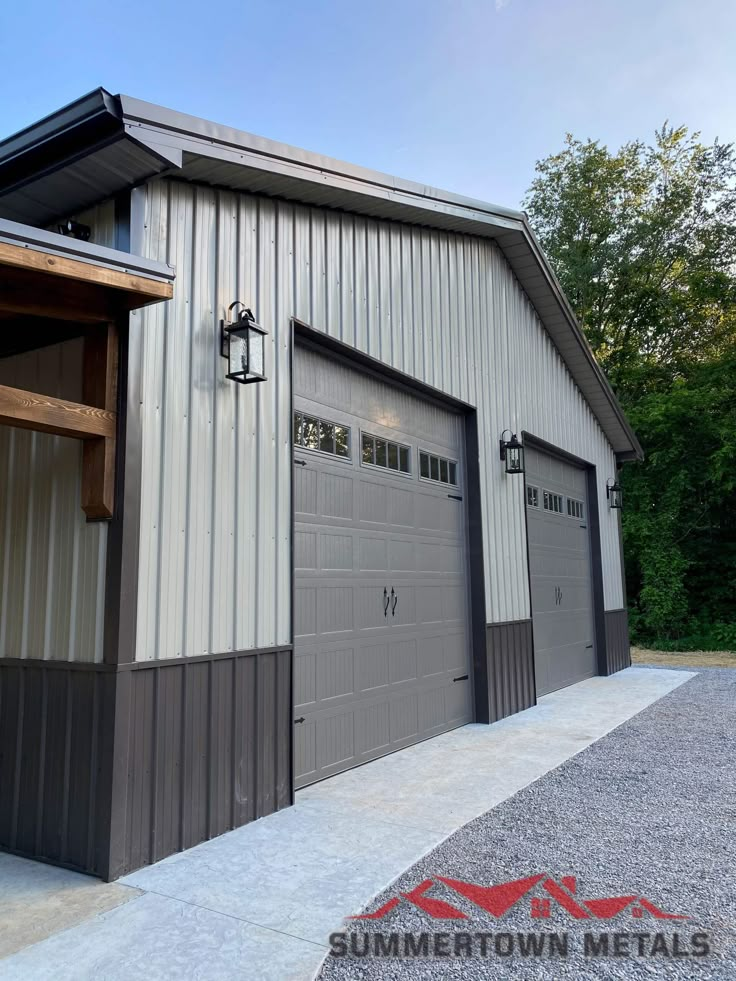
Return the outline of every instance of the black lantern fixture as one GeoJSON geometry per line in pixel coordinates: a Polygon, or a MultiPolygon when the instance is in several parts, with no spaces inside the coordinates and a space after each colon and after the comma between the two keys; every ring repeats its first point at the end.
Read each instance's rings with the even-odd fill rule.
{"type": "Polygon", "coordinates": [[[500,439],[500,459],[505,462],[505,470],[507,474],[519,474],[524,473],[524,450],[523,446],[519,441],[516,434],[511,434],[511,430],[504,430],[500,439]],[[504,439],[506,432],[512,437],[508,440],[504,439]]]}
{"type": "Polygon", "coordinates": [[[606,485],[607,498],[608,500],[610,509],[622,509],[622,488],[615,479],[609,478],[606,485]]]}
{"type": "Polygon", "coordinates": [[[237,307],[243,307],[233,321],[221,321],[221,355],[229,361],[227,378],[244,384],[266,380],[265,371],[265,337],[268,332],[256,322],[251,310],[244,307],[240,301],[235,301],[228,307],[227,316],[237,307]]]}

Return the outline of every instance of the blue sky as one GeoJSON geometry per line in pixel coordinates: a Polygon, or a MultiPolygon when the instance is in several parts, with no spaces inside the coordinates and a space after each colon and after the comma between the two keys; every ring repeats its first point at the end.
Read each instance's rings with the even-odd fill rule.
{"type": "Polygon", "coordinates": [[[99,86],[387,172],[517,208],[533,175],[534,161],[560,148],[566,131],[616,145],[631,137],[647,137],[666,119],[728,142],[736,138],[736,4],[731,0],[346,0],[238,0],[122,0],[114,5],[104,0],[6,0],[0,6],[0,130],[3,137],[99,86]]]}

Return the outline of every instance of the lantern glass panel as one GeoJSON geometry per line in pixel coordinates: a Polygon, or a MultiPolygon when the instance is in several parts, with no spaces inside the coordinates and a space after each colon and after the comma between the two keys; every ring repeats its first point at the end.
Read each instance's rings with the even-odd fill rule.
{"type": "Polygon", "coordinates": [[[506,451],[506,469],[508,473],[518,473],[523,472],[523,449],[521,445],[516,446],[507,446],[506,451]]]}
{"type": "Polygon", "coordinates": [[[234,331],[229,332],[229,374],[241,375],[247,372],[248,368],[248,352],[246,332],[234,331]]]}
{"type": "Polygon", "coordinates": [[[249,358],[248,371],[249,375],[264,376],[264,346],[265,335],[259,331],[254,329],[249,329],[249,358]]]}

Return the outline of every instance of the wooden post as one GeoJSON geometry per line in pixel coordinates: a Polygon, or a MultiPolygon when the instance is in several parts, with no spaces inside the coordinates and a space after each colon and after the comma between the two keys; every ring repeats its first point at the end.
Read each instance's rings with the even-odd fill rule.
{"type": "MultiPolygon", "coordinates": [[[[110,323],[90,330],[84,341],[83,384],[83,399],[85,404],[115,413],[117,405],[118,347],[118,334],[116,324],[110,323]]],[[[114,436],[85,440],[83,447],[82,506],[88,521],[112,519],[114,507],[115,459],[116,440],[114,436]]]]}

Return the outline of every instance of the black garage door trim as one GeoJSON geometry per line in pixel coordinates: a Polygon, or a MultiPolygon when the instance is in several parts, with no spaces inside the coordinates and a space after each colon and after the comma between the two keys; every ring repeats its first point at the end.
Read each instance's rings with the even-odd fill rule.
{"type": "MultiPolygon", "coordinates": [[[[402,386],[427,399],[434,400],[463,414],[465,422],[467,489],[467,513],[469,525],[470,622],[473,668],[473,682],[475,723],[489,723],[496,720],[495,706],[496,698],[492,688],[493,678],[488,666],[487,647],[487,630],[485,596],[485,571],[482,546],[482,521],[477,412],[474,406],[438,390],[313,327],[299,318],[292,317],[290,353],[290,419],[294,416],[294,349],[297,341],[341,358],[350,364],[359,366],[398,386],[402,386]]],[[[295,578],[294,571],[294,516],[292,508],[291,521],[291,587],[290,592],[291,644],[293,648],[294,600],[295,578]]],[[[293,729],[292,725],[290,753],[293,761],[293,729]]],[[[293,466],[291,474],[293,500],[293,466]]]]}

